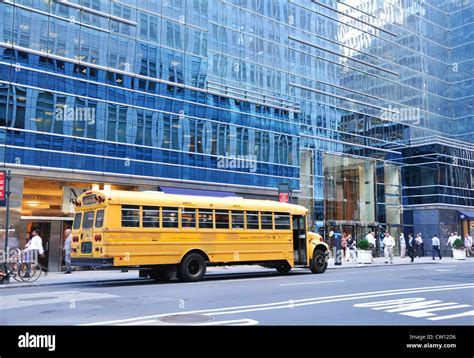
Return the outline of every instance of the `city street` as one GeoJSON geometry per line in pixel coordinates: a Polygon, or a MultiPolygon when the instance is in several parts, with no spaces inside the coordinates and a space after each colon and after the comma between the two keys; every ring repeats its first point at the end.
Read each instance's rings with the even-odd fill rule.
{"type": "Polygon", "coordinates": [[[315,275],[306,270],[293,270],[287,275],[279,275],[275,271],[254,266],[245,267],[211,268],[204,281],[195,283],[170,282],[160,285],[149,279],[138,278],[137,271],[106,273],[113,279],[73,282],[75,275],[99,277],[99,272],[79,272],[61,276],[71,278],[71,282],[47,285],[2,287],[0,301],[0,325],[421,325],[472,325],[474,321],[474,284],[473,280],[474,260],[459,262],[447,258],[440,261],[431,262],[427,260],[417,264],[364,266],[360,267],[329,268],[325,274],[315,275]]]}

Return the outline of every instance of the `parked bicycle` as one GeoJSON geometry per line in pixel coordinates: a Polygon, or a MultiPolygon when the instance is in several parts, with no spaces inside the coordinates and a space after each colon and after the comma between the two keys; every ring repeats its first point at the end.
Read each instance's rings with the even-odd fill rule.
{"type": "Polygon", "coordinates": [[[0,267],[0,283],[8,283],[12,277],[16,282],[34,282],[40,277],[43,270],[41,266],[35,258],[29,257],[28,252],[17,249],[15,254],[8,258],[6,262],[3,263],[3,267],[0,267]]]}

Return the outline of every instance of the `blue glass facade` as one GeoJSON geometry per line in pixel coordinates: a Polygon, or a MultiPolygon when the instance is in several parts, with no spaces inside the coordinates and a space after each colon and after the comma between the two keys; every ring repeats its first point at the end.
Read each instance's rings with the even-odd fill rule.
{"type": "MultiPolygon", "coordinates": [[[[315,223],[321,227],[328,218],[327,187],[332,179],[324,176],[329,153],[373,162],[375,202],[354,198],[354,205],[377,205],[370,221],[399,227],[403,204],[409,212],[424,204],[473,206],[474,156],[473,152],[474,6],[472,1],[368,0],[146,0],[71,0],[67,1],[5,0],[0,3],[0,120],[1,160],[8,166],[43,169],[57,168],[109,175],[124,174],[136,177],[268,189],[277,187],[279,183],[290,183],[305,204],[310,205],[315,223]],[[256,169],[219,167],[219,158],[240,156],[256,161],[256,169]],[[68,120],[57,115],[62,112],[92,110],[94,120],[68,120]],[[302,173],[301,153],[311,162],[302,173]],[[396,180],[395,167],[400,169],[400,180],[396,180]]],[[[342,194],[333,200],[352,200],[341,185],[342,194]]],[[[356,184],[367,173],[351,176],[356,184]]],[[[371,167],[360,163],[358,169],[371,167]]]]}

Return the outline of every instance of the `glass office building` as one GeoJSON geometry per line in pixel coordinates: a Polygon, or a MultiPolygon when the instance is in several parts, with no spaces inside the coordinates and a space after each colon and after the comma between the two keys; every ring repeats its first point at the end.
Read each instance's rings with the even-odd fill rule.
{"type": "Polygon", "coordinates": [[[394,234],[422,231],[426,237],[436,232],[443,237],[448,230],[468,231],[474,218],[473,182],[474,160],[473,148],[474,6],[471,0],[340,0],[4,0],[0,4],[0,159],[14,176],[13,220],[19,227],[16,235],[20,241],[30,225],[47,222],[49,217],[63,217],[61,228],[45,225],[47,231],[61,231],[69,222],[66,193],[74,195],[94,185],[140,190],[167,187],[207,190],[251,197],[277,199],[278,184],[290,184],[293,199],[311,209],[311,228],[349,232],[361,237],[368,229],[389,230],[394,234]]]}

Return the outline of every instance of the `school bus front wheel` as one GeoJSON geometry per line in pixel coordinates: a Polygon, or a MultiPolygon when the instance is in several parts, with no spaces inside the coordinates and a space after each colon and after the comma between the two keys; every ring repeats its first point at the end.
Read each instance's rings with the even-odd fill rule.
{"type": "Polygon", "coordinates": [[[311,261],[310,269],[312,273],[319,274],[323,273],[326,271],[328,264],[328,252],[320,249],[315,249],[313,255],[313,257],[311,261]]]}

